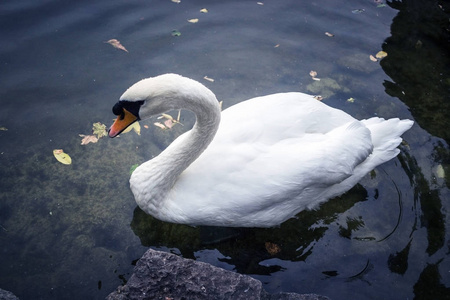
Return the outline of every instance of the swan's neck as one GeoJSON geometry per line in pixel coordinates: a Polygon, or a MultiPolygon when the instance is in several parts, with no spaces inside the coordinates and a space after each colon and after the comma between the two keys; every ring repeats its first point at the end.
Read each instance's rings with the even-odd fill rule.
{"type": "Polygon", "coordinates": [[[183,89],[175,95],[171,93],[171,100],[175,103],[173,107],[192,111],[196,116],[196,121],[192,129],[178,138],[171,144],[159,155],[153,159],[143,164],[134,171],[130,180],[132,190],[135,196],[137,202],[141,207],[145,206],[147,210],[152,210],[156,213],[161,209],[168,194],[174,185],[177,179],[186,168],[199,157],[213,139],[219,126],[221,113],[217,99],[211,91],[202,85],[196,84],[188,89],[183,89]]]}

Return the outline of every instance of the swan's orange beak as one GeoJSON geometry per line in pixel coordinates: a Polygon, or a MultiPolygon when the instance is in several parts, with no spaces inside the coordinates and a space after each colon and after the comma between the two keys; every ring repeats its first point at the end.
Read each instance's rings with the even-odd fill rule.
{"type": "Polygon", "coordinates": [[[120,134],[123,131],[129,126],[139,119],[134,115],[125,109],[123,109],[123,114],[119,115],[113,124],[108,131],[109,137],[113,138],[120,134]]]}

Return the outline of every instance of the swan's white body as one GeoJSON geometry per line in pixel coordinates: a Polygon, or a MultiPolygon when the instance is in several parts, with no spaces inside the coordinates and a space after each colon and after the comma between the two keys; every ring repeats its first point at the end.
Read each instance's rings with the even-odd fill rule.
{"type": "Polygon", "coordinates": [[[410,128],[414,122],[407,120],[373,118],[359,121],[344,112],[330,107],[316,100],[310,95],[299,93],[281,93],[251,99],[233,106],[220,113],[219,105],[213,93],[196,81],[173,74],[168,74],[143,80],[130,87],[123,95],[120,100],[134,101],[145,100],[139,112],[141,119],[175,108],[189,109],[197,115],[197,121],[193,129],[180,136],[158,156],[138,167],[131,176],[130,184],[137,203],[144,211],[164,221],[194,225],[231,226],[236,227],[269,227],[277,225],[294,216],[302,210],[315,208],[321,203],[350,189],[366,174],[377,166],[395,157],[399,152],[397,147],[401,141],[400,135],[410,128]]]}

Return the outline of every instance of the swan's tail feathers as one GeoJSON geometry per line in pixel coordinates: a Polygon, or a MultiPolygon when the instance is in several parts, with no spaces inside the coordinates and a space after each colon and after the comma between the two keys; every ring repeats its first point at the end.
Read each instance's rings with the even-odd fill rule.
{"type": "Polygon", "coordinates": [[[414,123],[413,121],[407,119],[403,120],[396,118],[386,120],[378,117],[374,117],[366,120],[362,120],[362,123],[370,130],[372,141],[374,147],[372,155],[369,158],[371,167],[374,168],[378,165],[388,161],[399,154],[400,150],[397,148],[402,141],[401,135],[412,127],[414,123]]]}

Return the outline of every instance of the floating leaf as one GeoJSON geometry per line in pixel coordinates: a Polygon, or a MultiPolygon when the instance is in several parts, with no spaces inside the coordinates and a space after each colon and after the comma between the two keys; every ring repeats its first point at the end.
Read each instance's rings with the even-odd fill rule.
{"type": "Polygon", "coordinates": [[[128,52],[128,50],[116,39],[111,39],[104,43],[108,43],[111,44],[114,48],[122,50],[126,52],[128,52]]]}
{"type": "Polygon", "coordinates": [[[330,32],[325,32],[325,36],[326,35],[329,37],[334,37],[334,34],[328,33],[330,32]]]}
{"type": "Polygon", "coordinates": [[[181,0],[170,0],[173,2],[178,4],[181,3],[181,0]]]}
{"type": "Polygon", "coordinates": [[[62,149],[56,149],[52,151],[56,159],[60,162],[68,165],[72,163],[72,160],[70,156],[66,153],[64,153],[62,149]]]}
{"type": "Polygon", "coordinates": [[[262,2],[257,2],[257,4],[263,6],[265,4],[262,2]]]}
{"type": "Polygon", "coordinates": [[[163,124],[159,122],[155,122],[154,125],[164,130],[168,128],[163,124]]]}
{"type": "Polygon", "coordinates": [[[276,48],[277,48],[281,45],[279,44],[277,44],[273,47],[276,48]]]}
{"type": "Polygon", "coordinates": [[[266,242],[265,245],[265,247],[267,251],[270,255],[274,255],[280,252],[281,250],[281,249],[277,244],[269,242],[266,242]]]}
{"type": "Polygon", "coordinates": [[[355,99],[351,97],[352,98],[347,99],[347,102],[352,103],[356,100],[355,99]]]}
{"type": "Polygon", "coordinates": [[[355,9],[351,11],[353,12],[351,13],[355,14],[359,14],[365,12],[365,9],[355,9]]]}
{"type": "Polygon", "coordinates": [[[193,19],[188,19],[187,21],[191,23],[198,23],[199,19],[197,18],[193,19]]]}
{"type": "Polygon", "coordinates": [[[369,57],[371,61],[376,62],[379,60],[372,55],[369,56],[371,57],[369,57]]]}
{"type": "Polygon", "coordinates": [[[7,131],[8,129],[7,128],[2,126],[1,128],[0,126],[0,131],[7,131]]]}
{"type": "Polygon", "coordinates": [[[376,55],[375,57],[379,59],[386,57],[388,55],[387,52],[383,51],[379,51],[376,55]]]}
{"type": "Polygon", "coordinates": [[[139,165],[140,164],[133,164],[131,167],[129,172],[130,174],[131,175],[139,165]]]}
{"type": "Polygon", "coordinates": [[[97,138],[100,138],[107,135],[106,127],[107,126],[99,122],[93,124],[93,128],[92,128],[94,136],[95,135],[97,135],[97,138]]]}
{"type": "Polygon", "coordinates": [[[141,127],[139,123],[140,122],[134,122],[134,123],[127,127],[122,133],[127,133],[131,131],[132,130],[133,130],[139,135],[140,135],[141,127]]]}
{"type": "Polygon", "coordinates": [[[205,8],[203,8],[199,10],[201,11],[199,12],[204,13],[208,13],[208,10],[205,8]]]}
{"type": "Polygon", "coordinates": [[[322,101],[323,99],[324,98],[320,95],[318,95],[314,96],[315,99],[319,101],[322,101]]]}
{"type": "Polygon", "coordinates": [[[445,178],[445,171],[442,165],[440,164],[434,169],[435,173],[438,178],[445,178]]]}
{"type": "Polygon", "coordinates": [[[148,129],[150,127],[148,125],[144,125],[144,128],[148,129]]]}
{"type": "Polygon", "coordinates": [[[317,74],[317,72],[312,70],[311,70],[309,74],[312,78],[313,80],[320,81],[320,79],[315,77],[318,75],[317,74]]]}
{"type": "Polygon", "coordinates": [[[96,143],[98,142],[98,138],[94,135],[87,135],[79,134],[80,137],[82,137],[81,145],[86,145],[90,143],[96,143]]]}
{"type": "Polygon", "coordinates": [[[204,76],[204,79],[211,82],[214,82],[214,79],[212,78],[210,78],[206,76],[204,76]]]}
{"type": "Polygon", "coordinates": [[[158,122],[155,122],[154,125],[162,129],[171,129],[175,124],[179,124],[183,126],[183,124],[179,122],[180,118],[181,110],[179,110],[178,113],[177,119],[174,119],[171,115],[163,113],[157,118],[160,119],[167,119],[163,122],[165,123],[158,122]]]}
{"type": "Polygon", "coordinates": [[[180,36],[181,36],[181,32],[177,30],[172,30],[171,36],[172,35],[173,36],[177,36],[175,37],[180,36]]]}

